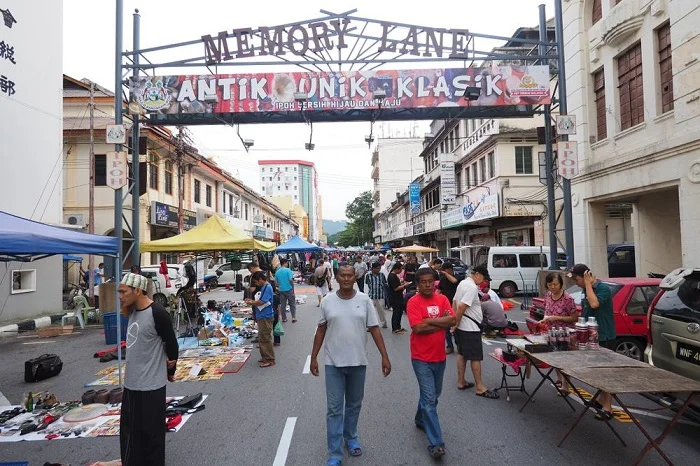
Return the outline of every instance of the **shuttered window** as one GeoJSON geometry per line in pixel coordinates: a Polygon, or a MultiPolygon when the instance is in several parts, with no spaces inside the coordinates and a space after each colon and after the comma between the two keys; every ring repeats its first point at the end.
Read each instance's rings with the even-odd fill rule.
{"type": "Polygon", "coordinates": [[[641,44],[638,43],[626,52],[619,56],[617,60],[618,68],[618,88],[620,104],[621,128],[623,130],[644,122],[644,115],[643,81],[642,72],[642,55],[641,44]]]}
{"type": "Polygon", "coordinates": [[[673,84],[672,59],[671,38],[670,23],[666,23],[657,30],[658,49],[659,59],[660,82],[662,114],[674,109],[673,84]]]}
{"type": "Polygon", "coordinates": [[[605,139],[607,136],[606,113],[605,92],[605,85],[604,70],[602,69],[593,74],[594,91],[595,97],[597,137],[598,141],[605,139]]]}

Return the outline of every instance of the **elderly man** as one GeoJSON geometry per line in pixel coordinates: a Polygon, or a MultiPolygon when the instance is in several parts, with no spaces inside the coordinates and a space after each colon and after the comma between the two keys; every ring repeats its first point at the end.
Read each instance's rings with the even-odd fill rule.
{"type": "Polygon", "coordinates": [[[327,430],[328,457],[327,466],[340,466],[343,456],[343,442],[351,456],[360,456],[363,452],[358,437],[357,427],[364,393],[366,367],[368,363],[366,346],[368,331],[371,335],[382,357],[382,371],[385,378],[391,371],[391,366],[382,336],[373,304],[368,296],[355,290],[355,271],[353,265],[340,266],[337,278],[339,290],[326,296],[322,301],[319,322],[314,339],[311,356],[310,371],[315,376],[319,376],[319,365],[317,358],[322,346],[324,347],[325,363],[325,378],[327,401],[327,414],[326,418],[327,430]]]}
{"type": "Polygon", "coordinates": [[[129,368],[125,375],[120,424],[120,447],[122,464],[126,466],[165,464],[165,433],[164,422],[165,416],[166,382],[174,377],[178,355],[178,345],[169,313],[161,306],[146,296],[147,280],[144,276],[127,272],[119,286],[119,293],[122,315],[128,316],[126,362],[129,368]]]}

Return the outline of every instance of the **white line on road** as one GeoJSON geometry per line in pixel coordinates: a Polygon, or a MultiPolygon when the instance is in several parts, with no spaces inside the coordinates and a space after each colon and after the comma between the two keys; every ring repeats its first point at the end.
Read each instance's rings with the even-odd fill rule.
{"type": "Polygon", "coordinates": [[[521,324],[527,324],[527,322],[514,320],[511,320],[511,322],[513,322],[521,324]]]}
{"type": "Polygon", "coordinates": [[[311,355],[308,355],[306,359],[304,367],[302,373],[304,374],[308,374],[310,373],[310,369],[311,355]]]}
{"type": "Polygon", "coordinates": [[[298,417],[288,417],[286,422],[280,441],[274,461],[272,466],[285,466],[287,458],[291,441],[297,418],[298,417]]]}
{"type": "Polygon", "coordinates": [[[44,344],[55,343],[55,341],[37,341],[33,342],[27,342],[21,343],[24,345],[35,345],[44,344]]]}
{"type": "Polygon", "coordinates": [[[483,344],[490,346],[492,345],[491,341],[487,341],[489,340],[482,339],[483,344]]]}

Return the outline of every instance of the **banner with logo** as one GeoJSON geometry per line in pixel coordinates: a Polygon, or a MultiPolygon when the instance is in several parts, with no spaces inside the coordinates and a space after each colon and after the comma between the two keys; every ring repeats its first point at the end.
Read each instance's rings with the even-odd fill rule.
{"type": "Polygon", "coordinates": [[[457,188],[456,183],[455,167],[454,156],[451,154],[444,153],[440,155],[440,188],[441,204],[446,205],[452,205],[456,203],[457,188]]]}
{"type": "Polygon", "coordinates": [[[499,201],[499,197],[496,193],[491,195],[483,195],[479,200],[470,202],[461,207],[452,208],[442,213],[442,227],[447,228],[475,222],[500,216],[499,201]]]}
{"type": "Polygon", "coordinates": [[[295,112],[301,110],[318,111],[327,110],[392,108],[500,106],[521,105],[538,105],[550,103],[550,79],[548,66],[526,66],[506,65],[481,68],[436,69],[424,70],[383,70],[363,71],[264,73],[139,77],[131,82],[131,97],[146,113],[181,114],[266,112],[285,111],[295,112]],[[466,87],[480,87],[481,94],[475,102],[464,98],[466,87]]]}
{"type": "Polygon", "coordinates": [[[420,183],[410,183],[409,186],[409,192],[410,212],[413,216],[420,213],[420,183]]]}

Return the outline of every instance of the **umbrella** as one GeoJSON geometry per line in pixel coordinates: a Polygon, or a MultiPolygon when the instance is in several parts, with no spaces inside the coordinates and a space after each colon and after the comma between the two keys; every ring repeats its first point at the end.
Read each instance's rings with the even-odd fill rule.
{"type": "Polygon", "coordinates": [[[439,252],[439,250],[431,247],[416,245],[413,245],[394,249],[395,252],[407,253],[428,252],[439,252]]]}

